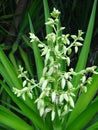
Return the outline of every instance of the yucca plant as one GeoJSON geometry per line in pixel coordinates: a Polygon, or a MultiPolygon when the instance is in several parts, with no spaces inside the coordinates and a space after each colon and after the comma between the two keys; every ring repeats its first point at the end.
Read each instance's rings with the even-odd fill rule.
{"type": "MultiPolygon", "coordinates": [[[[97,129],[98,127],[97,121],[92,124],[91,126],[87,125],[88,123],[98,111],[97,107],[98,99],[96,98],[92,100],[97,90],[97,82],[98,78],[97,73],[95,70],[96,66],[85,68],[89,51],[92,35],[94,23],[95,13],[96,12],[97,0],[94,1],[94,3],[90,20],[84,42],[75,71],[73,68],[69,69],[70,67],[70,57],[69,57],[74,49],[76,54],[78,51],[78,47],[83,45],[80,43],[83,41],[82,34],[84,33],[80,30],[78,31],[78,35],[66,35],[62,33],[64,28],[60,27],[60,22],[59,18],[60,12],[54,8],[53,12],[51,14],[52,18],[49,18],[49,10],[47,1],[43,0],[45,12],[46,26],[47,33],[45,42],[41,42],[38,37],[35,36],[31,20],[29,15],[29,19],[31,34],[30,32],[31,44],[24,36],[24,41],[33,49],[34,53],[35,60],[37,72],[37,76],[30,79],[26,71],[23,70],[23,67],[19,66],[19,72],[16,71],[11,63],[1,48],[0,49],[0,70],[1,74],[5,81],[0,81],[1,85],[10,96],[12,100],[16,103],[18,107],[17,109],[10,107],[13,110],[18,112],[18,114],[9,110],[3,106],[0,106],[0,123],[10,127],[17,130],[30,130],[51,130],[68,130],[93,129],[97,129]],[[92,78],[87,75],[89,72],[94,74],[92,78]],[[22,119],[21,117],[27,117],[27,121],[22,119]],[[42,48],[42,54],[39,48],[42,48]],[[78,95],[77,90],[79,90],[79,94],[78,95]],[[21,116],[17,116],[20,114],[21,116]],[[82,95],[81,93],[82,90],[82,95]]],[[[20,48],[21,54],[24,53],[20,48]]]]}

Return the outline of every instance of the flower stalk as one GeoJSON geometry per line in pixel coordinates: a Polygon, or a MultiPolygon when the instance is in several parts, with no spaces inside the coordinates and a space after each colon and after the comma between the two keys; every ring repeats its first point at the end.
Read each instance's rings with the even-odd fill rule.
{"type": "Polygon", "coordinates": [[[91,84],[92,78],[87,76],[88,73],[92,74],[90,73],[98,74],[95,70],[97,66],[89,67],[87,68],[78,72],[74,72],[74,68],[70,68],[71,59],[70,58],[72,52],[73,50],[76,54],[78,52],[78,48],[82,46],[82,42],[83,40],[82,36],[83,34],[82,30],[78,30],[78,35],[63,34],[59,35],[59,33],[62,29],[63,32],[64,27],[59,27],[59,22],[60,24],[59,18],[60,12],[54,8],[52,14],[51,12],[51,16],[45,24],[52,27],[53,28],[53,32],[48,34],[45,38],[46,38],[48,44],[44,43],[39,40],[35,34],[30,33],[31,42],[35,42],[34,41],[38,42],[38,47],[39,47],[41,51],[41,55],[44,59],[44,67],[42,75],[39,82],[34,80],[35,79],[28,79],[27,74],[26,76],[26,71],[23,72],[23,68],[20,67],[20,73],[18,77],[21,78],[26,78],[23,82],[23,89],[19,90],[15,88],[13,88],[14,93],[19,97],[21,96],[25,101],[25,97],[26,93],[32,100],[34,93],[33,88],[37,88],[39,93],[37,97],[36,95],[35,102],[39,111],[40,116],[46,117],[47,113],[51,113],[51,119],[53,122],[58,115],[60,121],[62,121],[65,115],[71,111],[72,111],[75,105],[74,98],[76,96],[74,92],[78,89],[81,92],[87,92],[87,84],[91,84]],[[72,83],[73,76],[78,76],[81,75],[82,77],[79,84],[75,87],[72,83]],[[65,72],[60,69],[62,64],[58,61],[62,60],[65,61],[68,68],[66,72],[65,72]]]}

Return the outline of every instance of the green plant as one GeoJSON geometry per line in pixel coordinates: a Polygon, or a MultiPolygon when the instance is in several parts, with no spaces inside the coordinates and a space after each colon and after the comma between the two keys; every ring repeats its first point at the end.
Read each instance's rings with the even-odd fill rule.
{"type": "Polygon", "coordinates": [[[66,71],[62,70],[62,65],[60,61],[65,61],[66,65],[66,67],[70,66],[70,56],[74,48],[76,54],[78,51],[79,46],[82,46],[81,41],[83,41],[82,35],[83,33],[80,29],[78,32],[78,36],[74,35],[64,34],[59,35],[59,33],[65,28],[63,27],[59,27],[59,18],[60,12],[54,8],[53,12],[51,14],[52,18],[49,18],[47,23],[45,24],[52,27],[54,32],[50,33],[46,36],[47,44],[46,44],[42,42],[32,33],[30,33],[31,43],[34,42],[38,42],[38,46],[40,47],[42,52],[41,56],[45,57],[44,58],[44,66],[43,70],[42,75],[39,82],[33,79],[30,80],[27,76],[27,71],[23,71],[23,69],[20,65],[19,68],[20,73],[18,77],[18,78],[22,78],[24,79],[23,84],[23,89],[20,90],[16,88],[13,88],[14,93],[17,94],[18,97],[22,96],[22,97],[25,101],[25,95],[27,94],[31,99],[35,99],[35,102],[37,102],[37,108],[38,108],[40,112],[40,116],[44,116],[49,112],[51,111],[51,120],[53,121],[57,116],[58,115],[59,120],[63,120],[62,116],[63,117],[74,108],[74,102],[73,97],[75,96],[74,92],[79,89],[82,91],[87,92],[87,84],[91,84],[92,77],[87,77],[86,75],[91,72],[92,73],[97,74],[96,70],[95,72],[96,66],[90,67],[87,68],[78,72],[75,72],[73,68],[66,68],[66,71]],[[73,76],[79,76],[81,75],[82,77],[78,85],[77,86],[73,86],[72,81],[73,76]],[[36,89],[39,96],[36,96],[36,93],[33,93],[35,88],[36,89]]]}
{"type": "MultiPolygon", "coordinates": [[[[86,83],[85,82],[85,78],[86,78],[84,74],[88,71],[96,73],[94,70],[96,67],[87,68],[85,71],[84,67],[85,68],[89,50],[90,43],[92,35],[94,20],[96,9],[97,0],[95,0],[93,8],[91,17],[86,36],[83,46],[82,51],[79,58],[78,65],[75,71],[74,72],[72,68],[69,73],[66,65],[70,65],[70,59],[68,54],[71,53],[71,48],[66,51],[69,53],[65,53],[65,51],[62,51],[62,48],[66,49],[70,46],[68,38],[67,39],[68,35],[63,35],[62,32],[58,33],[59,29],[61,31],[62,29],[59,24],[57,24],[58,20],[54,20],[50,19],[56,27],[56,32],[52,32],[51,27],[48,26],[49,22],[47,22],[47,17],[46,20],[46,26],[48,31],[47,32],[47,37],[46,37],[48,42],[46,43],[41,42],[36,36],[31,34],[31,37],[34,38],[34,42],[30,43],[30,47],[34,50],[34,55],[36,59],[37,76],[36,80],[32,79],[33,80],[29,80],[28,76],[24,75],[28,72],[24,72],[22,67],[20,66],[19,68],[20,72],[18,75],[14,68],[14,67],[10,62],[0,47],[0,70],[1,74],[4,79],[4,81],[0,81],[0,82],[2,86],[10,96],[13,101],[17,104],[21,111],[19,113],[28,118],[30,122],[29,124],[27,123],[16,114],[8,110],[7,108],[0,106],[0,121],[1,123],[9,126],[14,129],[20,130],[24,129],[45,130],[51,129],[58,130],[71,130],[75,130],[84,129],[85,125],[89,130],[90,128],[87,124],[93,117],[98,111],[97,102],[98,104],[98,99],[92,100],[97,90],[97,83],[98,77],[97,75],[93,75],[91,84],[90,84],[85,87],[86,83]],[[58,103],[55,99],[54,97],[58,97],[57,91],[61,97],[61,101],[63,97],[63,92],[68,92],[67,91],[69,86],[70,93],[72,93],[73,94],[69,96],[70,97],[70,101],[68,101],[67,108],[68,106],[68,110],[73,109],[74,110],[68,113],[64,116],[60,115],[59,114],[57,106],[61,109],[62,108],[61,114],[63,111],[63,106],[62,101],[60,107],[59,104],[55,105],[54,104],[58,103]],[[43,101],[40,102],[38,94],[42,93],[41,92],[41,89],[46,93],[45,89],[46,91],[47,89],[47,96],[49,91],[49,97],[52,97],[48,99],[47,98],[47,97],[42,94],[42,96],[47,104],[45,107],[50,108],[49,111],[52,111],[52,119],[51,116],[51,112],[47,113],[46,117],[42,118],[41,115],[45,114],[43,110],[43,101]],[[78,97],[77,102],[75,102],[75,98],[72,97],[74,92],[75,91],[71,91],[77,89],[77,84],[79,84],[81,78],[82,78],[82,82],[84,87],[82,89],[86,91],[86,87],[88,89],[86,93],[82,93],[79,97],[76,90],[75,94],[76,95],[77,93],[78,97]],[[38,47],[37,42],[40,42],[39,46],[43,48],[42,51],[43,57],[39,63],[40,64],[37,64],[39,59],[41,58],[38,47]],[[44,55],[46,56],[45,59],[45,64],[44,69],[46,66],[46,73],[44,71],[43,75],[41,70],[39,74],[39,69],[43,70],[42,59],[44,59],[44,55]],[[51,90],[48,90],[46,86],[49,82],[47,80],[51,81],[50,86],[53,87],[51,90]],[[42,105],[41,110],[39,116],[39,112],[36,106],[35,100],[37,101],[38,107],[38,109],[40,105],[42,105]],[[24,100],[23,101],[21,97],[19,98],[12,92],[12,88],[18,96],[22,95],[22,96],[24,100]],[[80,73],[83,74],[83,77],[77,76],[76,75],[80,73]],[[64,88],[65,82],[66,80],[68,88],[64,88]],[[59,79],[60,82],[54,82],[54,79],[59,79]],[[55,84],[60,84],[60,89],[56,90],[58,88],[56,88],[58,85],[55,84]],[[20,78],[16,77],[23,77],[24,83],[20,78]],[[47,74],[47,71],[50,76],[50,80],[49,78],[46,74],[47,74]],[[49,59],[49,55],[54,58],[49,59]],[[32,95],[32,90],[33,88],[34,95],[32,95]],[[42,79],[42,83],[42,88],[40,88],[42,79]],[[54,46],[54,49],[51,44],[52,42],[54,46]],[[64,44],[62,44],[61,40],[63,40],[64,44]],[[87,115],[85,119],[84,118],[85,114],[87,115]],[[58,41],[59,43],[60,41],[60,49],[59,46],[58,41]],[[57,36],[55,38],[55,33],[56,33],[57,36]],[[40,81],[41,76],[43,76],[43,77],[40,81]],[[46,79],[43,81],[44,76],[46,79]],[[25,87],[26,84],[29,87],[25,87]],[[31,99],[33,96],[35,98],[31,99]],[[8,119],[8,114],[10,115],[9,117],[8,119]],[[67,41],[66,44],[64,41],[67,41]],[[67,76],[66,75],[67,73],[69,75],[67,76]],[[87,114],[87,113],[91,113],[92,114],[87,114]],[[25,81],[24,79],[25,77],[26,79],[25,81]],[[65,43],[67,46],[66,48],[65,43]],[[52,36],[53,39],[51,39],[52,36]],[[82,57],[85,56],[85,58],[82,57]],[[56,93],[54,91],[55,89],[56,93]],[[90,38],[87,37],[89,36],[90,38]],[[39,79],[39,84],[38,82],[39,79]],[[29,99],[28,96],[30,97],[29,99]],[[79,106],[81,105],[82,107],[79,106]],[[22,126],[20,125],[23,124],[22,126]],[[51,33],[51,37],[50,36],[51,33]],[[64,76],[65,73],[65,77],[64,76]]],[[[73,50],[75,46],[75,52],[77,52],[78,46],[78,45],[82,45],[76,41],[72,44],[73,46],[73,50]]],[[[30,29],[31,29],[33,33],[33,30],[30,18],[29,16],[30,29]]],[[[91,127],[91,128],[94,127],[98,128],[96,123],[95,121],[91,127]]],[[[82,40],[81,36],[83,32],[79,31],[79,35],[80,40],[82,40]]],[[[72,36],[73,40],[74,41],[77,36],[72,36]]],[[[66,102],[68,97],[65,93],[66,97],[64,102],[66,102]]],[[[44,4],[47,4],[46,0],[44,0],[44,4]]],[[[78,87],[80,88],[83,86],[79,85],[78,87]]],[[[47,8],[46,10],[46,14],[50,14],[48,13],[47,12],[47,8]]],[[[59,14],[58,10],[56,14],[59,14]]],[[[52,26],[54,29],[53,25],[52,26]]]]}

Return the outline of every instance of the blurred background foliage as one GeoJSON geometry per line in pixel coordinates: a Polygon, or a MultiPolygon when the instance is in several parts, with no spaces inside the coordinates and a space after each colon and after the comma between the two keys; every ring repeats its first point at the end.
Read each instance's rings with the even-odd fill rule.
{"type": "MultiPolygon", "coordinates": [[[[19,64],[20,64],[25,67],[26,70],[29,71],[30,75],[32,76],[36,75],[35,59],[34,58],[32,50],[30,47],[29,40],[29,34],[30,30],[29,26],[28,13],[30,17],[31,18],[35,34],[42,40],[46,34],[45,30],[45,26],[44,21],[45,23],[44,12],[44,8],[42,0],[0,0],[0,47],[2,47],[5,52],[14,66],[17,72],[17,68],[19,64]]],[[[48,0],[49,8],[50,12],[52,11],[53,7],[55,7],[61,11],[61,22],[62,26],[66,27],[64,34],[65,33],[76,34],[78,29],[80,29],[86,32],[87,27],[89,20],[93,4],[93,0],[48,0]]],[[[95,24],[90,52],[88,59],[88,66],[94,65],[98,65],[98,7],[97,9],[95,23],[95,24]]],[[[0,91],[0,103],[9,108],[13,111],[17,111],[15,107],[11,108],[15,105],[7,94],[1,86],[0,91]]],[[[74,66],[77,60],[77,55],[71,60],[72,66],[74,66]]],[[[1,128],[5,130],[7,129],[4,125],[3,128],[2,128],[2,124],[0,124],[1,128]]]]}

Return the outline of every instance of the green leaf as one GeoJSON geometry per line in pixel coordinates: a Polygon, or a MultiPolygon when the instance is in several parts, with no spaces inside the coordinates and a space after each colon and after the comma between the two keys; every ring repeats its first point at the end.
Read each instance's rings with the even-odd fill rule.
{"type": "MultiPolygon", "coordinates": [[[[18,76],[15,70],[14,69],[13,65],[12,65],[7,57],[1,48],[0,49],[0,64],[2,64],[4,68],[3,69],[3,70],[0,70],[0,71],[3,71],[4,69],[6,75],[7,72],[8,78],[12,79],[13,86],[11,86],[11,87],[15,86],[13,87],[21,88],[22,86],[21,85],[21,81],[17,78],[18,76]]],[[[2,73],[3,73],[4,72],[2,72],[2,73]]],[[[6,78],[7,80],[7,77],[6,78]]]]}
{"type": "MultiPolygon", "coordinates": [[[[97,4],[97,0],[95,0],[94,3],[91,15],[88,26],[85,38],[83,46],[78,60],[78,63],[77,63],[75,71],[77,72],[80,71],[85,68],[86,65],[89,52],[91,40],[92,39],[92,35],[94,26],[95,16],[97,4]]],[[[80,80],[81,76],[76,76],[78,77],[74,77],[73,80],[73,85],[76,86],[77,86],[80,80]]]]}
{"type": "MultiPolygon", "coordinates": [[[[9,87],[11,90],[9,91],[13,91],[12,90],[12,87],[17,87],[15,88],[21,89],[22,87],[22,83],[20,79],[19,79],[17,74],[15,70],[14,69],[13,65],[12,65],[7,57],[1,48],[0,49],[0,72],[7,83],[10,87],[9,87]]],[[[35,109],[34,105],[35,107],[35,104],[31,102],[33,101],[29,98],[27,98],[26,103],[33,111],[35,109]]]]}
{"type": "MultiPolygon", "coordinates": [[[[39,115],[37,112],[37,108],[36,111],[32,111],[34,110],[32,109],[26,105],[26,100],[24,104],[23,100],[21,100],[21,99],[16,97],[16,95],[14,95],[14,94],[9,87],[5,84],[1,82],[1,83],[3,87],[10,96],[13,101],[17,104],[22,111],[25,116],[29,118],[32,122],[33,123],[42,130],[47,130],[45,129],[49,130],[47,126],[47,124],[45,124],[43,120],[39,115]]],[[[32,105],[34,103],[32,100],[32,105]]],[[[27,96],[26,99],[27,101],[27,96]]]]}
{"type": "Polygon", "coordinates": [[[94,75],[93,78],[92,84],[87,86],[88,90],[86,93],[82,93],[78,99],[78,100],[73,111],[72,112],[69,118],[67,125],[69,127],[74,120],[75,122],[76,117],[77,119],[78,117],[86,108],[94,96],[98,88],[98,75],[94,75]]]}
{"type": "MultiPolygon", "coordinates": [[[[34,54],[36,65],[38,78],[40,81],[40,79],[42,75],[43,67],[43,63],[42,58],[40,54],[39,48],[38,47],[38,43],[36,42],[32,42],[34,43],[30,43],[32,44],[32,49],[33,47],[34,54]]],[[[32,24],[30,16],[28,14],[30,28],[31,33],[34,33],[33,25],[32,24]]]]}
{"type": "Polygon", "coordinates": [[[96,101],[91,104],[78,116],[71,124],[72,125],[68,125],[70,126],[66,129],[71,130],[78,130],[83,129],[86,125],[93,117],[98,111],[98,98],[96,101]],[[86,115],[86,116],[85,117],[85,115],[86,115]]]}
{"type": "MultiPolygon", "coordinates": [[[[82,112],[83,112],[89,103],[92,99],[98,88],[97,85],[98,87],[97,79],[98,81],[98,77],[96,74],[95,76],[94,74],[92,83],[89,87],[88,85],[88,89],[87,93],[83,93],[79,98],[75,106],[75,108],[72,112],[68,120],[67,126],[69,126],[81,113],[82,112]],[[80,106],[81,103],[81,108],[80,106]]],[[[95,0],[94,3],[90,19],[87,31],[86,36],[84,43],[84,45],[81,52],[78,63],[76,69],[76,71],[80,71],[81,70],[85,67],[88,55],[90,44],[93,30],[95,15],[97,3],[97,0],[95,0]]],[[[77,78],[73,78],[73,85],[76,86],[77,86],[81,77],[79,75],[77,78]]]]}
{"type": "MultiPolygon", "coordinates": [[[[45,18],[45,22],[49,21],[48,20],[49,17],[50,19],[50,15],[49,8],[47,0],[43,0],[44,8],[45,18]]],[[[46,35],[52,32],[52,28],[50,26],[46,25],[46,35]]]]}
{"type": "Polygon", "coordinates": [[[19,117],[10,111],[6,108],[2,106],[0,106],[0,123],[4,124],[16,130],[28,130],[26,129],[30,130],[34,130],[34,128],[29,125],[23,120],[19,117]]]}
{"type": "Polygon", "coordinates": [[[86,129],[87,130],[98,130],[98,122],[97,122],[93,124],[86,129]]]}
{"type": "Polygon", "coordinates": [[[30,74],[33,75],[33,72],[31,67],[30,60],[28,59],[31,59],[27,57],[29,57],[27,53],[21,48],[23,47],[19,47],[20,54],[25,64],[27,72],[28,70],[30,74]]]}

